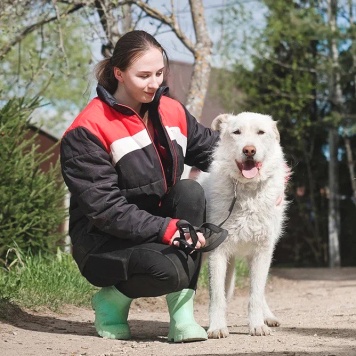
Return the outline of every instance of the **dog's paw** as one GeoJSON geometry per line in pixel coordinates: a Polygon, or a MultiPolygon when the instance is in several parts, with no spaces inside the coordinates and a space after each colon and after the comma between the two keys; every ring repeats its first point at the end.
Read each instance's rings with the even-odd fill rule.
{"type": "Polygon", "coordinates": [[[266,318],[264,321],[267,326],[272,327],[279,327],[280,325],[280,323],[277,318],[275,318],[269,317],[271,318],[266,318]]]}
{"type": "Polygon", "coordinates": [[[229,333],[228,328],[226,327],[218,329],[213,329],[209,328],[207,332],[208,336],[208,338],[213,339],[217,339],[224,338],[228,337],[229,333]]]}
{"type": "Polygon", "coordinates": [[[254,326],[250,327],[250,335],[255,336],[264,336],[271,335],[271,331],[269,327],[266,325],[261,325],[257,326],[254,326]]]}

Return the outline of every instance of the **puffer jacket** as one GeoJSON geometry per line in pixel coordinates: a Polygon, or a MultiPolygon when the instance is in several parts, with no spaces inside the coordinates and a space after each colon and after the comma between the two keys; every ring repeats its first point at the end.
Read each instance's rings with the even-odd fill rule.
{"type": "Polygon", "coordinates": [[[167,192],[181,177],[185,164],[195,166],[204,171],[208,168],[212,151],[218,139],[218,134],[199,124],[179,102],[164,95],[169,88],[162,87],[157,91],[154,101],[148,105],[149,119],[155,120],[155,125],[159,125],[168,150],[169,168],[164,169],[158,152],[151,136],[140,116],[129,107],[119,104],[114,97],[101,86],[97,86],[97,95],[77,117],[63,135],[61,142],[61,159],[62,175],[71,194],[69,233],[72,241],[74,258],[82,271],[88,255],[111,238],[121,239],[125,246],[125,240],[135,244],[154,242],[168,243],[176,229],[175,220],[154,215],[162,198],[167,192]]]}

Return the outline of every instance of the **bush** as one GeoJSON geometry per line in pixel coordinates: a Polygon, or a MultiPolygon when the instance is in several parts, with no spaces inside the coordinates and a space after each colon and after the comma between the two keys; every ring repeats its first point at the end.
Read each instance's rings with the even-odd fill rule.
{"type": "Polygon", "coordinates": [[[63,237],[59,230],[59,225],[64,222],[65,214],[64,201],[65,187],[60,178],[59,161],[55,166],[51,166],[49,170],[45,172],[41,169],[41,164],[50,158],[51,152],[42,153],[38,151],[39,146],[35,144],[36,135],[29,135],[30,123],[30,116],[39,105],[39,100],[12,99],[0,109],[0,200],[2,205],[0,212],[0,258],[4,260],[7,250],[17,244],[17,247],[24,251],[29,251],[35,255],[41,252],[55,252],[58,243],[63,237]]]}

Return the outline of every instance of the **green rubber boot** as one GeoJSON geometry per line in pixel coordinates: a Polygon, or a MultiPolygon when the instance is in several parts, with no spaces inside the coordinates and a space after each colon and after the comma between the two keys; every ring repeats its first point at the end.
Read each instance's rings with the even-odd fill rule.
{"type": "Polygon", "coordinates": [[[182,291],[171,293],[166,296],[170,318],[170,325],[168,337],[168,341],[179,342],[187,342],[207,340],[208,336],[204,328],[197,324],[194,318],[194,312],[193,303],[195,291],[191,289],[183,289],[182,291]]]}
{"type": "Polygon", "coordinates": [[[94,295],[92,299],[92,307],[95,312],[95,327],[99,336],[104,338],[124,340],[130,339],[131,333],[127,322],[129,310],[132,299],[127,297],[114,287],[104,287],[94,295]]]}

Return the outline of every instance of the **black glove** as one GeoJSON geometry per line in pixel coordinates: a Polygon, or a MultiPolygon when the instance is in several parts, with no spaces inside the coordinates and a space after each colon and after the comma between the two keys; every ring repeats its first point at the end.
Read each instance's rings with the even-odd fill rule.
{"type": "Polygon", "coordinates": [[[178,248],[184,251],[188,254],[194,251],[201,252],[208,252],[214,249],[220,245],[226,238],[228,234],[227,230],[220,227],[211,223],[204,223],[199,227],[193,227],[191,224],[184,220],[179,220],[176,224],[180,234],[181,235],[173,240],[179,242],[178,248]],[[197,232],[201,232],[204,236],[206,240],[206,244],[203,248],[195,249],[198,239],[197,232]],[[188,243],[185,238],[185,233],[189,233],[193,243],[191,244],[188,243]]]}

